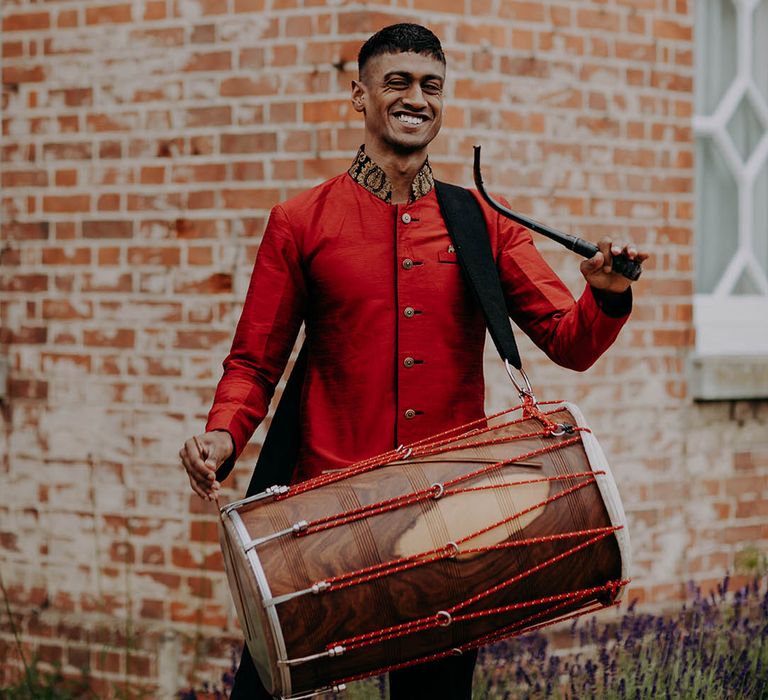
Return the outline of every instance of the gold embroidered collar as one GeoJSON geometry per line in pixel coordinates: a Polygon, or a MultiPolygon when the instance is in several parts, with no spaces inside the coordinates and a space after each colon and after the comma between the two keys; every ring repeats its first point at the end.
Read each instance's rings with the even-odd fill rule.
{"type": "MultiPolygon", "coordinates": [[[[374,161],[370,159],[361,146],[354,161],[347,172],[356,182],[374,195],[387,203],[391,203],[392,193],[391,184],[386,174],[374,161]]],[[[428,194],[433,189],[434,179],[431,167],[427,159],[411,184],[411,201],[414,201],[428,194]]]]}

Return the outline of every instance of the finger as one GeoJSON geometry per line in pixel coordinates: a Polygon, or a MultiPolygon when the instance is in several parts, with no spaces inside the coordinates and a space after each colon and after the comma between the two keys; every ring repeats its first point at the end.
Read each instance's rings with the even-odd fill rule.
{"type": "Polygon", "coordinates": [[[185,442],[184,449],[187,459],[183,461],[188,472],[200,480],[212,480],[215,476],[214,472],[206,465],[200,452],[197,441],[193,438],[191,438],[185,442]]]}
{"type": "Polygon", "coordinates": [[[208,493],[203,489],[191,475],[188,475],[191,488],[195,493],[197,495],[204,500],[211,500],[208,493]]]}
{"type": "Polygon", "coordinates": [[[219,483],[215,481],[204,480],[200,480],[194,479],[195,483],[199,489],[203,492],[208,500],[212,500],[218,493],[220,488],[220,484],[216,486],[214,485],[219,483]]]}
{"type": "Polygon", "coordinates": [[[598,250],[603,254],[603,261],[602,263],[604,272],[611,272],[612,266],[613,244],[611,240],[606,238],[598,242],[598,250]]]}
{"type": "Polygon", "coordinates": [[[620,254],[630,259],[634,260],[637,256],[638,252],[636,247],[631,243],[627,243],[620,246],[620,254]]]}
{"type": "Polygon", "coordinates": [[[208,452],[205,463],[211,469],[215,470],[218,466],[218,462],[216,458],[216,448],[215,444],[208,445],[208,452]]]}
{"type": "Polygon", "coordinates": [[[598,252],[590,258],[583,261],[581,265],[582,274],[591,274],[599,270],[604,265],[604,256],[602,252],[598,250],[598,252]]]}
{"type": "Polygon", "coordinates": [[[215,471],[219,465],[219,460],[215,459],[218,451],[216,448],[216,443],[211,440],[207,435],[201,436],[193,436],[193,440],[202,459],[204,459],[206,468],[210,470],[208,478],[215,478],[215,471]],[[213,472],[213,476],[209,475],[213,472]]]}

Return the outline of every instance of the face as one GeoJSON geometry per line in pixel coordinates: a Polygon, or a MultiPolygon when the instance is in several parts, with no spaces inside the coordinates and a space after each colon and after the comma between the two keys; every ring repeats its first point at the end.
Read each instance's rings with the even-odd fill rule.
{"type": "Polygon", "coordinates": [[[376,55],[366,63],[360,81],[353,81],[352,98],[354,108],[358,111],[364,113],[367,145],[380,152],[409,153],[425,149],[438,133],[442,122],[443,98],[443,88],[445,77],[445,65],[431,56],[411,52],[376,55]]]}

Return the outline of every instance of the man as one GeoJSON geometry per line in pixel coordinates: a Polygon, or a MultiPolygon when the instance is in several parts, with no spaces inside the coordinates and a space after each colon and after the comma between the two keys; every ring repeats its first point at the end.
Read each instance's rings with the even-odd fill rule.
{"type": "MultiPolygon", "coordinates": [[[[195,494],[211,500],[219,488],[214,471],[240,453],[266,411],[303,321],[306,329],[308,356],[302,393],[299,456],[292,480],[309,478],[482,417],[484,409],[482,354],[485,336],[484,317],[463,279],[436,200],[427,149],[441,127],[446,64],[439,40],[425,27],[403,23],[382,29],[365,43],[359,54],[359,79],[352,82],[352,104],[364,117],[365,141],[348,171],[274,208],[262,240],[245,303],[204,434],[188,440],[179,454],[195,494]]],[[[556,363],[578,370],[586,369],[611,345],[631,310],[630,281],[610,272],[611,257],[621,252],[642,262],[647,254],[603,240],[595,257],[580,264],[587,286],[577,303],[535,250],[529,232],[483,206],[488,232],[511,317],[556,363]]],[[[476,653],[391,673],[391,698],[469,698],[476,653]]],[[[257,678],[246,649],[232,698],[256,697],[257,678]]]]}

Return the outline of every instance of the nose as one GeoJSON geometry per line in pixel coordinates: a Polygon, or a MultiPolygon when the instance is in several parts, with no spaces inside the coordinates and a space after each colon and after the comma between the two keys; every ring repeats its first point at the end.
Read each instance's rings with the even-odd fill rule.
{"type": "Polygon", "coordinates": [[[414,82],[402,98],[404,104],[416,110],[426,109],[427,103],[423,92],[421,86],[418,82],[414,82]]]}

